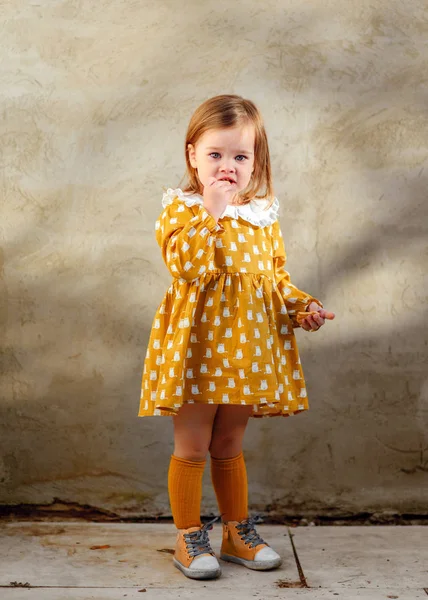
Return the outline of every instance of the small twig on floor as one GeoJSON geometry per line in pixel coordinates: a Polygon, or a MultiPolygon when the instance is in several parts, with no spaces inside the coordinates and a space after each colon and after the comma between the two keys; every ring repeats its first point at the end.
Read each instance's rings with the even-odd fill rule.
{"type": "Polygon", "coordinates": [[[289,528],[287,528],[295,559],[299,575],[301,586],[299,587],[309,588],[302,568],[300,562],[294,543],[293,539],[294,535],[292,535],[289,528]]]}

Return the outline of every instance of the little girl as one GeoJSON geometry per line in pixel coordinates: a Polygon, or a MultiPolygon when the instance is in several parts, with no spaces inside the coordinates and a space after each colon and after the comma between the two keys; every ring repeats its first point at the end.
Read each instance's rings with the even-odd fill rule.
{"type": "Polygon", "coordinates": [[[185,143],[188,182],[184,190],[169,188],[162,198],[163,210],[156,224],[156,238],[173,280],[155,314],[144,365],[139,416],[174,416],[174,449],[169,465],[168,488],[173,520],[178,532],[173,562],[187,577],[197,579],[214,578],[220,576],[220,567],[207,535],[215,520],[202,526],[200,515],[203,474],[208,450],[211,458],[211,476],[223,523],[223,535],[220,558],[257,570],[273,569],[281,564],[281,557],[256,533],[255,524],[261,521],[248,516],[247,479],[242,443],[249,417],[286,417],[308,410],[307,393],[293,328],[300,327],[309,332],[316,331],[335,314],[325,311],[321,301],[294,287],[285,268],[286,254],[278,218],[279,202],[273,194],[268,143],[261,115],[254,103],[236,95],[220,95],[207,100],[193,113],[188,128],[185,143]]]}

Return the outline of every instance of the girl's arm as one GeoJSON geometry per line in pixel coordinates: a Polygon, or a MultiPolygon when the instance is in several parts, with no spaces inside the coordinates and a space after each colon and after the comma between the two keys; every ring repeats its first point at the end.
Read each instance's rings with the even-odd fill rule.
{"type": "Polygon", "coordinates": [[[301,326],[297,319],[297,313],[307,310],[311,302],[316,302],[320,307],[324,307],[321,301],[294,286],[291,282],[289,272],[284,269],[287,261],[283,238],[279,222],[276,220],[270,227],[272,237],[273,251],[273,260],[275,280],[277,286],[283,298],[294,328],[301,326]]]}
{"type": "Polygon", "coordinates": [[[188,207],[181,201],[175,200],[164,209],[156,223],[156,239],[162,251],[162,255],[168,269],[173,277],[180,278],[190,281],[198,277],[207,271],[210,261],[214,260],[215,246],[215,238],[226,230],[217,223],[214,217],[202,206],[188,207]]]}

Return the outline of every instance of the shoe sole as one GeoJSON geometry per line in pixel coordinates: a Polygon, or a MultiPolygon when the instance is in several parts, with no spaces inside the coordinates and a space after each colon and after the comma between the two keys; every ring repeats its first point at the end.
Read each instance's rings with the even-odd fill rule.
{"type": "Polygon", "coordinates": [[[178,560],[173,557],[173,562],[176,568],[178,568],[186,577],[199,580],[212,579],[218,578],[221,574],[221,568],[214,570],[200,570],[192,569],[188,568],[181,564],[178,560]]]}
{"type": "Polygon", "coordinates": [[[241,558],[234,556],[221,553],[220,556],[221,559],[228,562],[233,562],[254,570],[268,570],[276,568],[282,564],[282,558],[274,559],[267,561],[252,561],[241,558]]]}

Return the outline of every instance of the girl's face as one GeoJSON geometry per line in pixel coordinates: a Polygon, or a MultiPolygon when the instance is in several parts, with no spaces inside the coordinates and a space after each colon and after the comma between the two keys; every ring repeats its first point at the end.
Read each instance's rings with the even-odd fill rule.
{"type": "Polygon", "coordinates": [[[211,129],[206,131],[198,140],[195,145],[188,144],[189,159],[192,167],[196,168],[199,179],[204,187],[208,185],[210,177],[214,177],[218,180],[229,178],[237,193],[247,187],[254,169],[254,144],[255,134],[253,125],[242,126],[224,129],[211,129]]]}

